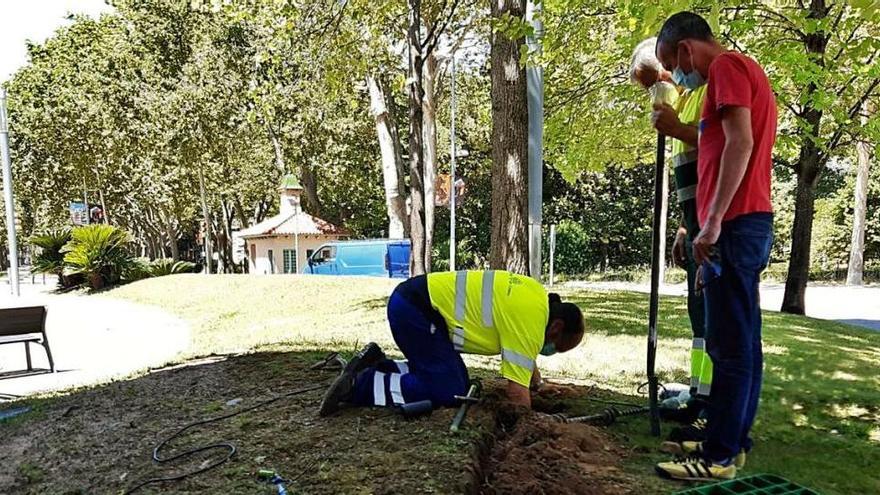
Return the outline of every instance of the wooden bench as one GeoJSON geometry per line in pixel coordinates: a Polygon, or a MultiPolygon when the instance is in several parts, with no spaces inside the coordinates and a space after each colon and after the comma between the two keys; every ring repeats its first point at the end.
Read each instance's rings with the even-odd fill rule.
{"type": "Polygon", "coordinates": [[[33,371],[30,348],[30,343],[36,343],[43,346],[47,355],[51,372],[56,371],[45,329],[46,311],[45,306],[28,307],[6,308],[0,309],[0,344],[24,343],[26,354],[28,371],[33,371]]]}

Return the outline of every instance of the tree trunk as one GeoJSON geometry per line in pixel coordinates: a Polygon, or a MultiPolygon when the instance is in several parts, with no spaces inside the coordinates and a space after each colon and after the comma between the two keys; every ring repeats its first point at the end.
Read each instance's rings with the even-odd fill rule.
{"type": "MultiPolygon", "coordinates": [[[[490,257],[489,261],[492,268],[509,270],[516,273],[529,274],[527,207],[527,176],[528,116],[525,69],[519,62],[524,38],[510,39],[503,33],[497,31],[492,34],[490,59],[491,67],[492,135],[492,219],[490,257]]],[[[525,12],[525,0],[493,0],[491,9],[492,17],[498,19],[507,14],[520,20],[525,12]]]]}
{"type": "Polygon", "coordinates": [[[366,79],[370,94],[371,112],[375,120],[377,136],[379,143],[382,162],[384,184],[388,222],[388,237],[392,239],[401,239],[405,237],[407,216],[404,190],[400,187],[399,164],[400,160],[399,143],[395,140],[396,132],[393,114],[388,111],[384,85],[372,76],[368,75],[366,79]]]}
{"type": "Polygon", "coordinates": [[[801,172],[798,176],[798,181],[796,189],[795,212],[792,234],[790,259],[781,312],[796,314],[805,314],[805,297],[806,287],[809,279],[810,261],[810,246],[814,216],[815,188],[818,177],[815,172],[817,166],[807,162],[804,167],[814,169],[813,173],[801,172]]]}
{"type": "Polygon", "coordinates": [[[434,186],[437,169],[437,141],[435,95],[435,86],[438,70],[438,62],[433,52],[427,55],[424,77],[423,127],[425,151],[424,162],[425,229],[425,267],[427,271],[431,272],[432,260],[435,200],[435,193],[434,186]]]}
{"type": "Polygon", "coordinates": [[[410,267],[411,276],[415,276],[425,274],[425,241],[423,175],[423,116],[422,107],[423,101],[422,78],[422,51],[420,29],[421,18],[420,14],[421,0],[408,0],[410,21],[408,31],[409,53],[409,118],[410,122],[409,139],[411,204],[410,223],[411,254],[410,267]]]}
{"type": "Polygon", "coordinates": [[[164,208],[161,210],[162,218],[159,220],[162,222],[165,233],[169,243],[170,252],[172,260],[176,262],[180,259],[179,248],[177,242],[177,233],[172,216],[164,208]]]}
{"type": "Polygon", "coordinates": [[[250,224],[245,211],[241,203],[241,199],[237,196],[235,199],[235,210],[239,220],[242,229],[248,228],[250,224]]]}
{"type": "MultiPolygon", "coordinates": [[[[796,193],[795,214],[792,232],[790,260],[781,310],[786,313],[805,314],[805,294],[809,276],[812,227],[814,216],[815,188],[822,171],[825,167],[827,159],[822,157],[821,152],[815,141],[820,135],[823,111],[808,103],[800,113],[806,125],[800,128],[801,146],[799,158],[795,168],[798,181],[796,193]]],[[[828,40],[824,31],[819,30],[804,36],[804,47],[811,60],[821,67],[825,67],[825,54],[828,40]]],[[[812,0],[806,16],[819,22],[829,14],[824,0],[812,0]]],[[[812,97],[818,90],[817,82],[810,82],[807,87],[807,95],[812,97]]]]}
{"type": "Polygon", "coordinates": [[[199,185],[203,214],[203,220],[205,224],[205,230],[203,239],[205,248],[205,267],[207,275],[212,273],[212,230],[213,232],[211,217],[207,203],[205,188],[204,177],[201,168],[199,168],[198,173],[199,185]]]}
{"type": "Polygon", "coordinates": [[[305,202],[305,212],[321,217],[321,206],[317,191],[317,177],[314,168],[306,163],[301,164],[301,172],[302,184],[305,202]]]}
{"type": "MultiPolygon", "coordinates": [[[[867,141],[863,140],[857,143],[857,174],[854,195],[854,214],[850,256],[847,274],[847,285],[859,286],[863,284],[864,256],[866,221],[867,199],[868,194],[871,147],[867,141]]],[[[873,108],[866,104],[865,107],[866,113],[873,113],[873,108]]],[[[862,126],[867,124],[867,117],[862,116],[862,126]]]]}
{"type": "Polygon", "coordinates": [[[288,171],[284,160],[283,151],[280,141],[271,123],[267,119],[266,123],[266,127],[270,137],[271,142],[273,146],[276,167],[282,175],[289,172],[288,171]]]}

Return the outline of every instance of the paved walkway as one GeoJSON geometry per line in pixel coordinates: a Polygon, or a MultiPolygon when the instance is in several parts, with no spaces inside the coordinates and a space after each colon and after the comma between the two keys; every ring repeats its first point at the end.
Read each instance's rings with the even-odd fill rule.
{"type": "MultiPolygon", "coordinates": [[[[185,322],[157,309],[100,296],[66,295],[49,294],[54,282],[48,281],[48,285],[26,283],[21,285],[22,295],[17,298],[12,296],[4,278],[0,285],[0,308],[33,305],[46,305],[48,309],[47,320],[47,333],[55,361],[57,372],[10,378],[0,376],[0,402],[7,398],[101,383],[148,367],[162,365],[189,345],[189,327],[185,322]]],[[[27,368],[23,344],[0,345],[0,374],[27,368]]],[[[31,345],[34,367],[48,368],[48,362],[40,346],[31,345]]]]}
{"type": "MultiPolygon", "coordinates": [[[[814,318],[837,321],[880,331],[880,286],[874,285],[859,287],[851,287],[839,285],[809,285],[806,295],[806,315],[814,318]]],[[[624,290],[649,293],[649,284],[621,282],[575,282],[564,283],[563,287],[580,288],[587,288],[595,290],[624,290]]],[[[784,293],[784,284],[761,284],[761,304],[763,309],[771,311],[779,311],[784,293]]],[[[661,287],[661,295],[685,296],[687,292],[687,284],[666,284],[661,287]]]]}

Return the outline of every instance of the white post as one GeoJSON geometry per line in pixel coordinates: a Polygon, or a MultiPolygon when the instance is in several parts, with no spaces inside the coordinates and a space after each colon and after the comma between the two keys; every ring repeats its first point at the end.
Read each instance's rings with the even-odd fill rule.
{"type": "Polygon", "coordinates": [[[549,275],[550,279],[549,282],[550,286],[553,286],[555,282],[554,271],[555,252],[556,242],[556,225],[551,223],[550,228],[550,250],[549,257],[550,255],[549,266],[549,275]]]}
{"type": "Polygon", "coordinates": [[[453,272],[456,268],[456,196],[455,192],[456,174],[455,112],[456,106],[455,83],[455,55],[453,51],[451,58],[451,84],[450,135],[450,145],[451,149],[450,154],[450,187],[449,196],[450,218],[449,262],[449,270],[453,272]]]}
{"type": "MultiPolygon", "coordinates": [[[[544,101],[543,68],[530,62],[526,69],[529,128],[528,155],[529,251],[530,276],[541,281],[542,262],[541,257],[542,215],[543,121],[543,105],[544,101]]],[[[541,39],[543,35],[543,25],[541,20],[542,0],[528,0],[526,18],[531,23],[535,35],[528,37],[527,42],[530,53],[541,54],[541,39]]]]}
{"type": "Polygon", "coordinates": [[[297,204],[294,217],[295,223],[295,265],[294,274],[300,273],[300,258],[298,237],[299,233],[298,214],[299,214],[300,206],[297,204]]]}
{"type": "Polygon", "coordinates": [[[19,296],[18,250],[16,237],[12,179],[11,162],[8,135],[8,126],[6,110],[6,92],[5,88],[0,88],[0,160],[2,158],[4,194],[9,254],[9,279],[13,296],[19,296]]]}

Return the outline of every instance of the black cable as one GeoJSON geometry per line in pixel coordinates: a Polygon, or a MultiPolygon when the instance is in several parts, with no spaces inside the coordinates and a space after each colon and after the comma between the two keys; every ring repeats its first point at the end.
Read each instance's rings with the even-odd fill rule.
{"type": "Polygon", "coordinates": [[[148,479],[126,491],[125,495],[131,494],[149,484],[176,481],[213,469],[229,460],[236,452],[236,448],[232,443],[224,442],[199,447],[182,452],[166,458],[160,457],[160,451],[171,441],[181,436],[188,430],[195,427],[227,419],[265,406],[285,398],[328,387],[328,383],[322,383],[297,389],[228,414],[191,423],[183,427],[173,434],[160,442],[153,450],[152,459],[157,463],[164,463],[190,456],[194,454],[210,450],[223,449],[228,451],[226,456],[202,468],[178,475],[165,477],[148,479]]]}
{"type": "Polygon", "coordinates": [[[584,398],[589,401],[607,405],[627,407],[629,408],[636,407],[641,407],[640,405],[629,402],[610,400],[588,397],[584,398]]]}

